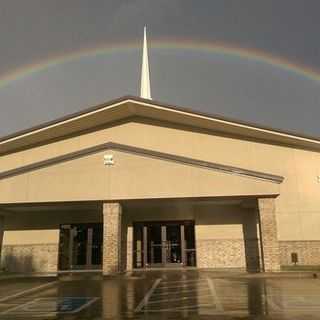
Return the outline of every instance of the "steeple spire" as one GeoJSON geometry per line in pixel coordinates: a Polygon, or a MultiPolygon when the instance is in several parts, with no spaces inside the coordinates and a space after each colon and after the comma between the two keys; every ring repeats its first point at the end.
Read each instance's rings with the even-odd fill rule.
{"type": "Polygon", "coordinates": [[[152,100],[151,99],[150,78],[149,72],[148,53],[147,42],[146,29],[146,25],[144,28],[143,53],[142,59],[141,78],[141,82],[140,97],[143,98],[152,100]]]}

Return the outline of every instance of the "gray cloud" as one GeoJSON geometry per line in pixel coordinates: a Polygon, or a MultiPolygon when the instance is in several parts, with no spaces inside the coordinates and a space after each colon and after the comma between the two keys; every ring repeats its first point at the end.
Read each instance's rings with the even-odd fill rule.
{"type": "MultiPolygon", "coordinates": [[[[153,39],[170,37],[209,41],[220,41],[239,46],[256,48],[320,70],[320,45],[318,38],[320,24],[318,14],[320,7],[320,1],[276,0],[257,1],[253,0],[219,0],[215,1],[163,0],[154,1],[148,0],[70,0],[66,1],[38,0],[3,0],[0,4],[0,76],[22,66],[62,54],[103,44],[141,40],[143,25],[147,23],[151,48],[153,39]]],[[[320,131],[317,121],[320,115],[319,109],[319,83],[270,66],[246,61],[219,57],[213,54],[193,53],[152,49],[150,53],[152,85],[152,91],[157,99],[170,103],[189,106],[201,110],[222,114],[277,127],[299,131],[320,136],[320,131]]],[[[0,87],[0,136],[125,94],[137,94],[139,85],[140,54],[137,49],[135,52],[89,58],[55,67],[11,83],[5,87],[0,87]]]]}

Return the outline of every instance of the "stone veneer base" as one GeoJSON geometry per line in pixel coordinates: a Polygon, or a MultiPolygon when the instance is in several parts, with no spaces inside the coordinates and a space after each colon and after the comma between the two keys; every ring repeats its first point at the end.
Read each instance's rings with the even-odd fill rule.
{"type": "Polygon", "coordinates": [[[298,254],[298,265],[306,265],[313,266],[320,265],[320,241],[315,240],[313,241],[308,240],[304,241],[279,241],[280,251],[280,261],[281,265],[292,265],[291,256],[293,252],[298,254]]]}
{"type": "Polygon", "coordinates": [[[246,268],[244,240],[239,239],[225,239],[213,240],[215,239],[202,240],[198,239],[200,240],[196,240],[196,247],[197,267],[200,268],[246,268]]]}
{"type": "Polygon", "coordinates": [[[2,247],[1,260],[1,268],[2,268],[10,272],[49,272],[47,273],[57,272],[58,266],[58,243],[54,244],[43,244],[21,245],[5,245],[2,247]]]}
{"type": "MultiPolygon", "coordinates": [[[[58,266],[58,244],[35,244],[31,245],[4,245],[2,249],[1,267],[11,272],[57,272],[58,266]]],[[[241,239],[222,239],[220,240],[197,240],[197,267],[200,269],[209,268],[222,269],[227,268],[234,269],[238,268],[246,270],[246,259],[244,241],[241,239]]],[[[295,251],[298,255],[298,265],[313,266],[320,266],[320,241],[279,241],[281,266],[292,265],[291,258],[291,253],[295,251]]],[[[132,254],[128,254],[132,249],[132,242],[127,246],[128,261],[127,270],[130,270],[130,264],[132,264],[132,254]]]]}

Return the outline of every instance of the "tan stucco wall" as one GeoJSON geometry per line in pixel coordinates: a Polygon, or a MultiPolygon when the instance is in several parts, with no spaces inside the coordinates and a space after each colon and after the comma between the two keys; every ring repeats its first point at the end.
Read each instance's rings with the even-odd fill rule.
{"type": "Polygon", "coordinates": [[[45,243],[47,244],[51,243],[56,244],[59,242],[59,229],[48,230],[47,228],[42,230],[17,230],[5,231],[4,234],[3,241],[4,245],[19,245],[21,244],[28,245],[45,243]]]}
{"type": "MultiPolygon", "coordinates": [[[[185,156],[197,159],[235,166],[285,176],[285,181],[279,187],[280,195],[276,201],[277,210],[278,238],[282,240],[320,240],[320,218],[320,185],[317,181],[317,175],[320,175],[320,153],[298,149],[220,136],[203,132],[202,133],[168,126],[155,125],[150,123],[143,123],[129,122],[72,138],[6,156],[1,156],[0,161],[1,170],[5,170],[76,150],[109,141],[185,156]]],[[[5,194],[16,194],[10,201],[26,201],[26,189],[31,190],[32,194],[37,201],[42,198],[42,191],[32,191],[32,186],[43,179],[40,173],[33,173],[30,181],[22,176],[7,179],[0,182],[0,202],[6,202],[8,198],[1,198],[5,194]]],[[[104,184],[99,173],[91,166],[90,161],[97,160],[102,163],[101,155],[94,155],[86,162],[79,166],[79,171],[88,168],[88,174],[83,173],[83,181],[88,185],[97,185],[94,197],[103,196],[102,191],[104,184]]],[[[159,180],[159,184],[166,190],[172,191],[172,183],[163,178],[164,171],[169,178],[172,174],[181,180],[186,177],[186,170],[179,169],[172,170],[178,166],[171,163],[165,170],[160,167],[158,176],[152,176],[149,182],[159,180]]],[[[117,155],[116,161],[123,161],[124,165],[121,174],[129,174],[132,180],[128,181],[127,187],[134,185],[136,176],[127,169],[133,164],[127,155],[117,155]]],[[[205,184],[209,184],[217,178],[221,173],[212,173],[212,179],[208,179],[206,172],[202,177],[205,184]]],[[[67,163],[59,165],[65,176],[71,170],[67,163]]],[[[221,182],[224,188],[231,187],[233,177],[225,179],[226,183],[221,182]]],[[[77,169],[75,169],[70,178],[77,182],[77,169]]],[[[72,192],[76,193],[79,184],[74,182],[72,192]]],[[[93,195],[92,187],[87,189],[88,198],[93,195]]],[[[114,186],[121,191],[126,186],[119,184],[114,186]]],[[[241,177],[237,180],[240,184],[237,190],[241,190],[241,179],[249,179],[241,177]]],[[[198,181],[196,174],[187,176],[198,181]]],[[[108,168],[101,169],[107,174],[108,168]]],[[[162,160],[153,160],[152,164],[162,160]]],[[[143,161],[138,160],[142,167],[143,161]]],[[[62,181],[57,179],[57,184],[62,181]]],[[[205,192],[209,193],[210,187],[205,192]]],[[[199,194],[204,190],[199,189],[199,194]]],[[[50,175],[54,180],[54,174],[50,175]]]]}
{"type": "Polygon", "coordinates": [[[198,239],[243,239],[243,232],[244,214],[248,214],[248,210],[236,205],[227,205],[223,204],[219,205],[211,203],[198,205],[198,204],[171,205],[168,203],[163,205],[132,208],[125,210],[125,219],[130,226],[132,222],[147,221],[155,221],[194,220],[197,231],[198,239]]]}
{"type": "Polygon", "coordinates": [[[10,178],[2,180],[0,184],[0,200],[8,202],[39,202],[95,200],[104,199],[132,199],[155,198],[200,197],[225,196],[239,196],[273,194],[279,193],[279,184],[254,178],[226,173],[161,159],[157,159],[145,156],[127,153],[120,151],[109,150],[42,168],[10,178]],[[114,165],[106,167],[103,163],[103,155],[110,152],[114,158],[114,165]]]}
{"type": "MultiPolygon", "coordinates": [[[[20,231],[32,231],[34,241],[41,241],[42,233],[46,230],[57,230],[60,228],[60,224],[85,223],[89,223],[102,222],[102,213],[94,211],[86,210],[88,211],[82,211],[54,211],[48,212],[44,211],[40,212],[25,212],[18,214],[13,214],[10,216],[6,216],[4,220],[5,232],[20,231]]],[[[20,233],[23,238],[24,233],[20,233]]]]}

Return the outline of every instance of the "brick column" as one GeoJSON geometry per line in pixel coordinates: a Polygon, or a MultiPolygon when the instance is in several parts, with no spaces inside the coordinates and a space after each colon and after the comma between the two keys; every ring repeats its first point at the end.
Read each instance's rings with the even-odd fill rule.
{"type": "Polygon", "coordinates": [[[103,242],[103,274],[108,275],[121,272],[121,222],[122,212],[120,203],[103,203],[103,223],[104,227],[103,242]]]}
{"type": "Polygon", "coordinates": [[[257,210],[251,210],[247,207],[247,212],[243,214],[243,225],[244,245],[247,271],[256,272],[261,271],[261,259],[260,244],[258,230],[257,226],[258,220],[257,210]]]}
{"type": "Polygon", "coordinates": [[[276,212],[275,214],[275,198],[259,198],[258,201],[259,216],[260,228],[260,233],[261,249],[263,257],[263,268],[265,272],[276,271],[280,271],[280,256],[279,245],[277,237],[276,212]]]}
{"type": "Polygon", "coordinates": [[[4,217],[0,215],[0,263],[1,261],[2,245],[3,241],[4,225],[4,217]]]}

